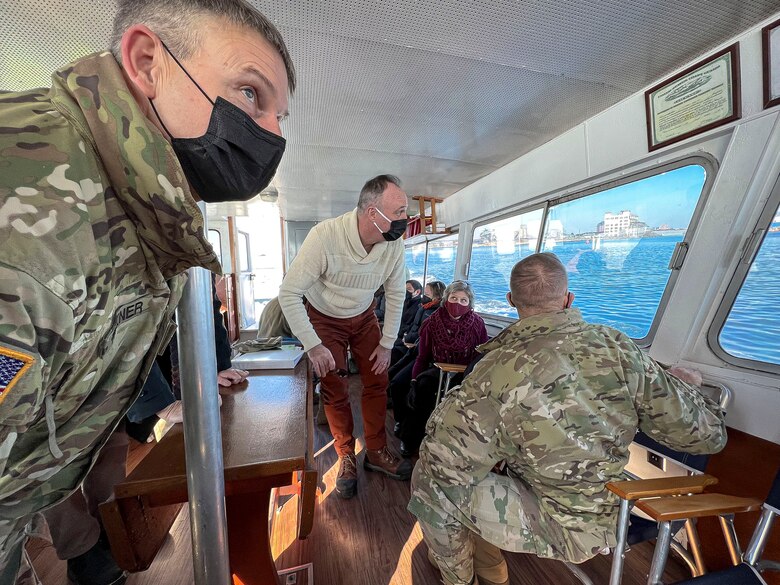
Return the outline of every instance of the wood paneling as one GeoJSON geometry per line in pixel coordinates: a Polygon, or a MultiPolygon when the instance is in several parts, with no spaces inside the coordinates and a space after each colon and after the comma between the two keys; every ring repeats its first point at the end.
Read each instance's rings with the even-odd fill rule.
{"type": "MultiPolygon", "coordinates": [[[[766,498],[775,475],[780,467],[780,445],[756,437],[729,427],[727,445],[724,451],[711,457],[706,472],[718,478],[719,483],[706,491],[746,497],[766,498]]],[[[701,518],[697,525],[701,540],[704,559],[708,570],[717,570],[730,566],[729,556],[719,523],[716,518],[701,518]]],[[[759,511],[735,515],[735,525],[740,544],[744,550],[749,541],[759,516],[759,511]]],[[[775,560],[780,559],[780,526],[776,523],[765,548],[764,557],[775,560]]],[[[780,572],[766,572],[765,579],[769,585],[780,585],[780,572]]]]}

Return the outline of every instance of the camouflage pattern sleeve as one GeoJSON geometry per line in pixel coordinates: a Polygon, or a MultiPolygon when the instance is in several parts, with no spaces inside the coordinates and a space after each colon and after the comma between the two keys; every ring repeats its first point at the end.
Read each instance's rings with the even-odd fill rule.
{"type": "Polygon", "coordinates": [[[43,407],[49,382],[60,368],[62,359],[67,356],[73,329],[73,314],[67,304],[28,275],[0,264],[0,476],[5,470],[8,456],[17,438],[39,415],[43,407]]]}
{"type": "Polygon", "coordinates": [[[516,454],[516,446],[506,433],[506,427],[501,418],[501,405],[496,398],[502,388],[506,386],[507,374],[491,354],[481,361],[460,387],[451,391],[430,417],[427,427],[428,437],[421,448],[420,459],[429,475],[446,492],[448,486],[460,488],[476,484],[486,477],[495,464],[516,454]]]}
{"type": "Polygon", "coordinates": [[[636,364],[636,371],[644,372],[645,376],[640,376],[638,391],[636,397],[636,407],[639,420],[639,429],[658,442],[671,448],[688,453],[705,454],[718,452],[725,447],[727,436],[723,409],[712,399],[693,386],[668,373],[651,358],[637,348],[636,353],[641,362],[636,364]]]}

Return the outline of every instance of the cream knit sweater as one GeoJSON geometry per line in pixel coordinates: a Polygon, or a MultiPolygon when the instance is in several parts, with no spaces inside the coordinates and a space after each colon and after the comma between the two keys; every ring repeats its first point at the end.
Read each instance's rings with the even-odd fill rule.
{"type": "Polygon", "coordinates": [[[375,291],[384,283],[386,303],[384,327],[380,345],[389,349],[393,347],[399,329],[405,292],[405,269],[404,248],[402,240],[378,243],[367,253],[359,237],[357,217],[357,209],[341,216],[321,222],[312,228],[287,272],[280,289],[279,301],[292,332],[303,344],[306,351],[321,343],[310,322],[302,301],[303,295],[316,310],[331,317],[343,319],[357,316],[367,310],[373,301],[375,291]]]}

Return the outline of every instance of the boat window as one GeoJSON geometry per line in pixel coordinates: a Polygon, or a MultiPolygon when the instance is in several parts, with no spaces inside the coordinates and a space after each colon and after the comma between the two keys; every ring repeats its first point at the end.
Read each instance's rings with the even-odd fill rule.
{"type": "Polygon", "coordinates": [[[243,314],[251,314],[260,315],[269,301],[278,295],[283,276],[282,227],[279,208],[276,202],[257,200],[248,204],[248,215],[235,217],[239,238],[237,242],[238,261],[242,271],[241,280],[242,287],[241,298],[244,305],[243,314]]]}
{"type": "Polygon", "coordinates": [[[516,318],[516,312],[506,303],[506,294],[509,290],[509,278],[512,268],[517,261],[536,252],[543,216],[543,207],[533,210],[476,226],[473,235],[468,277],[475,294],[475,310],[482,313],[516,318]]]}
{"type": "Polygon", "coordinates": [[[222,259],[221,236],[220,231],[215,229],[208,229],[207,237],[209,242],[212,246],[220,264],[222,265],[222,259]]]}
{"type": "Polygon", "coordinates": [[[711,331],[710,344],[719,355],[728,361],[754,369],[773,371],[780,371],[780,332],[780,205],[780,189],[776,186],[774,195],[766,207],[756,229],[746,242],[738,268],[727,290],[711,331]]]}
{"type": "Polygon", "coordinates": [[[637,340],[648,342],[662,303],[670,292],[670,278],[675,268],[679,268],[691,237],[690,228],[708,174],[702,165],[683,166],[622,184],[590,194],[550,205],[544,227],[541,250],[555,253],[565,265],[569,278],[569,289],[576,294],[575,306],[581,310],[585,320],[617,328],[637,340]]]}
{"type": "Polygon", "coordinates": [[[426,250],[427,242],[423,242],[405,248],[405,258],[406,266],[408,271],[407,280],[412,279],[423,283],[425,279],[425,272],[426,250]]]}
{"type": "Polygon", "coordinates": [[[455,234],[434,240],[428,241],[427,264],[427,268],[424,282],[429,282],[435,280],[448,284],[453,280],[455,275],[458,241],[458,234],[455,234]]]}

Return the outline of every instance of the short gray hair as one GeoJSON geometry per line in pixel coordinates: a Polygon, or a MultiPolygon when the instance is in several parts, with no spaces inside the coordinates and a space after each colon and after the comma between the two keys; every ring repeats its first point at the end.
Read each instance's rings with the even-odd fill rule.
{"type": "Polygon", "coordinates": [[[382,174],[367,181],[361,190],[358,202],[358,209],[362,212],[370,207],[375,205],[389,184],[393,184],[401,189],[401,182],[399,178],[393,175],[387,174],[382,174]]]}
{"type": "Polygon", "coordinates": [[[520,309],[550,309],[568,292],[568,279],[565,267],[554,253],[547,252],[531,255],[517,262],[511,271],[510,286],[513,303],[520,309]]]}
{"type": "Polygon", "coordinates": [[[177,59],[181,60],[190,58],[197,50],[201,42],[200,20],[204,17],[221,17],[238,26],[256,31],[276,49],[282,58],[286,70],[290,94],[294,93],[296,85],[296,76],[295,69],[281,34],[271,21],[244,0],[119,0],[118,11],[114,19],[111,49],[116,59],[121,63],[121,40],[124,33],[134,24],[143,24],[159,36],[177,59]]]}
{"type": "Polygon", "coordinates": [[[461,291],[467,294],[469,301],[469,308],[474,308],[475,296],[472,288],[468,282],[461,280],[455,280],[446,287],[442,299],[444,303],[448,302],[449,297],[452,293],[461,291]]]}

